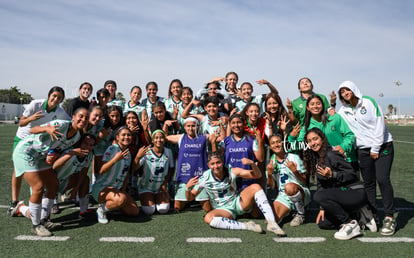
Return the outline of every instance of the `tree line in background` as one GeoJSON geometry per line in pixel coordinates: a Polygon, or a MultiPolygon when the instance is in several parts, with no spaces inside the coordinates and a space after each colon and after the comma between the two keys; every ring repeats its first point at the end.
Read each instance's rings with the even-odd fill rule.
{"type": "Polygon", "coordinates": [[[13,86],[9,88],[11,89],[0,89],[0,102],[2,103],[21,104],[29,104],[33,99],[30,93],[23,92],[23,94],[17,86],[13,86]]]}

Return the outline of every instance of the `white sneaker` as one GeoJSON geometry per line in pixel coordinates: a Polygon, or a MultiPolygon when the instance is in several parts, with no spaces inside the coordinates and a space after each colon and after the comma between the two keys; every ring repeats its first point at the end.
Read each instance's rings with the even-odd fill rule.
{"type": "Polygon", "coordinates": [[[259,224],[256,224],[256,223],[252,221],[247,221],[249,222],[243,223],[247,226],[246,227],[247,230],[259,233],[263,233],[263,230],[259,224]]]}
{"type": "Polygon", "coordinates": [[[305,215],[301,214],[299,214],[297,213],[291,221],[290,224],[290,226],[295,227],[295,226],[299,226],[303,224],[305,219],[305,215]]]}
{"type": "Polygon", "coordinates": [[[280,227],[276,222],[268,222],[267,229],[267,231],[275,233],[275,234],[280,237],[284,237],[288,236],[286,234],[280,227]]]}
{"type": "Polygon", "coordinates": [[[383,221],[383,226],[381,230],[381,234],[384,235],[393,235],[395,232],[396,226],[396,222],[394,218],[390,217],[386,217],[383,221]]]}
{"type": "Polygon", "coordinates": [[[363,227],[367,227],[371,232],[377,232],[378,229],[377,226],[375,219],[372,212],[368,207],[366,204],[365,206],[360,209],[360,222],[362,223],[363,227]]]}
{"type": "Polygon", "coordinates": [[[108,222],[108,220],[104,211],[103,211],[102,205],[105,205],[106,204],[104,204],[100,205],[96,212],[97,214],[98,222],[102,224],[107,224],[108,222]]]}
{"type": "Polygon", "coordinates": [[[339,240],[348,240],[354,237],[361,235],[360,229],[359,225],[356,220],[352,220],[350,223],[341,225],[341,227],[339,231],[334,234],[334,237],[339,240]]]}
{"type": "Polygon", "coordinates": [[[32,226],[32,227],[31,231],[35,234],[39,236],[44,237],[52,236],[52,233],[48,230],[41,224],[40,224],[36,226],[32,226]]]}

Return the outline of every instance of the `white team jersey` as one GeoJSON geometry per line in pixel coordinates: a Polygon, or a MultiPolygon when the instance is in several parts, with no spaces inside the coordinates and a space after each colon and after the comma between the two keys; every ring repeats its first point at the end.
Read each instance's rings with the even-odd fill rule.
{"type": "Polygon", "coordinates": [[[277,161],[276,155],[274,153],[271,158],[273,162],[274,166],[274,170],[273,175],[275,178],[278,184],[279,188],[279,192],[285,192],[285,185],[288,183],[294,183],[301,186],[302,188],[306,188],[306,186],[301,183],[300,182],[296,177],[292,171],[285,165],[286,161],[287,160],[288,160],[295,163],[297,171],[301,174],[306,173],[306,170],[304,166],[303,162],[298,155],[292,153],[288,153],[287,155],[286,153],[285,159],[281,162],[277,161]]]}
{"type": "Polygon", "coordinates": [[[166,111],[170,112],[171,115],[173,115],[174,110],[174,106],[180,107],[179,106],[181,105],[182,101],[176,102],[175,101],[172,96],[171,98],[167,98],[164,103],[165,103],[166,109],[166,111]]]}
{"type": "Polygon", "coordinates": [[[18,128],[16,135],[18,138],[23,139],[30,134],[30,130],[32,127],[41,125],[49,122],[53,120],[71,120],[70,116],[59,106],[49,112],[46,111],[47,100],[41,99],[33,100],[25,109],[23,113],[23,117],[29,117],[37,112],[42,111],[43,117],[36,120],[32,121],[25,126],[18,128]]]}
{"type": "Polygon", "coordinates": [[[198,191],[205,189],[209,197],[211,205],[215,209],[229,205],[233,203],[234,199],[238,197],[237,192],[236,180],[237,176],[233,173],[231,168],[229,165],[228,171],[229,175],[225,177],[221,182],[215,177],[210,169],[206,170],[200,178],[197,184],[194,189],[198,191]]]}
{"type": "Polygon", "coordinates": [[[62,135],[56,135],[57,139],[52,139],[48,133],[34,134],[31,135],[22,140],[16,147],[15,151],[21,151],[32,158],[45,158],[49,149],[54,149],[56,152],[61,153],[75,144],[80,140],[81,136],[79,130],[75,135],[68,139],[68,133],[71,127],[72,122],[64,120],[55,120],[48,123],[40,126],[55,126],[56,130],[62,135]]]}
{"type": "MultiPolygon", "coordinates": [[[[74,174],[79,173],[83,168],[88,167],[89,167],[93,158],[93,155],[91,151],[88,156],[87,156],[81,161],[80,161],[78,156],[74,155],[68,160],[66,162],[62,167],[56,170],[55,171],[57,175],[59,182],[67,180],[71,176],[74,174]]],[[[62,154],[64,155],[68,153],[73,149],[69,149],[62,154]]]]}
{"type": "Polygon", "coordinates": [[[134,111],[137,115],[139,119],[140,121],[141,119],[141,115],[143,111],[144,109],[145,111],[145,107],[140,104],[134,105],[135,106],[130,106],[130,102],[129,101],[125,103],[123,111],[123,116],[125,117],[128,111],[134,111]]]}
{"type": "MultiPolygon", "coordinates": [[[[262,94],[257,96],[252,96],[251,103],[257,103],[259,105],[260,109],[260,114],[263,113],[263,105],[264,103],[262,94]]],[[[238,112],[241,112],[244,108],[249,102],[246,101],[242,99],[235,103],[236,109],[237,107],[238,112]]]]}
{"type": "MultiPolygon", "coordinates": [[[[107,172],[98,176],[95,183],[93,187],[99,187],[101,190],[107,187],[113,187],[117,189],[121,189],[126,176],[127,176],[131,162],[131,155],[129,151],[127,156],[113,165],[107,172]]],[[[103,161],[106,162],[110,161],[117,153],[121,151],[121,147],[117,144],[113,144],[107,148],[103,156],[103,161]]]]}
{"type": "Polygon", "coordinates": [[[158,192],[167,175],[170,168],[174,168],[174,162],[175,164],[174,158],[172,152],[169,148],[164,147],[164,151],[163,151],[162,155],[158,156],[153,150],[149,150],[149,152],[140,160],[140,164],[143,168],[143,175],[139,178],[138,183],[138,189],[147,189],[153,192],[158,192]]]}

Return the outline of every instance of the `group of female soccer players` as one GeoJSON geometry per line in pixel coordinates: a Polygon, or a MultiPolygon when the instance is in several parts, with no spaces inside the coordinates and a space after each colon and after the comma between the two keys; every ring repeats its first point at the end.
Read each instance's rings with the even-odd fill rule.
{"type": "Polygon", "coordinates": [[[98,203],[97,218],[100,223],[108,223],[107,212],[117,209],[130,216],[138,216],[140,210],[149,216],[156,212],[164,214],[169,212],[171,202],[176,212],[183,210],[189,202],[196,201],[206,213],[204,221],[215,228],[263,232],[262,227],[253,221],[243,222],[235,220],[240,216],[253,218],[264,217],[269,231],[279,236],[286,236],[278,223],[288,215],[292,214],[291,227],[304,224],[306,208],[312,199],[321,206],[315,222],[323,229],[339,229],[333,237],[345,240],[361,235],[361,227],[377,232],[376,182],[379,183],[384,205],[385,217],[382,224],[381,235],[393,235],[396,228],[393,191],[390,176],[393,154],[392,138],[385,125],[381,110],[373,99],[362,95],[356,85],[348,80],[339,85],[337,92],[343,106],[335,111],[337,95],[332,91],[329,102],[324,95],[315,93],[310,78],[301,78],[298,83],[300,96],[292,101],[286,100],[286,110],[276,88],[263,78],[255,83],[269,87],[269,94],[253,96],[253,83],[245,82],[238,87],[238,74],[229,71],[226,76],[213,79],[201,90],[195,94],[178,79],[171,80],[167,99],[158,96],[157,82],[148,82],[145,88],[148,97],[141,101],[142,90],[138,85],[131,88],[129,102],[116,99],[117,82],[110,80],[97,92],[93,102],[89,103],[93,85],[84,82],[79,89],[80,96],[71,101],[67,113],[59,106],[65,96],[61,87],[53,87],[49,92],[47,100],[34,100],[23,113],[15,139],[13,155],[12,202],[8,211],[12,216],[22,215],[31,219],[33,233],[43,237],[53,235],[50,231],[62,225],[49,220],[56,196],[70,191],[71,198],[78,198],[81,219],[89,212],[89,194],[98,203]],[[31,196],[27,207],[19,198],[22,177],[31,186],[31,196]],[[273,203],[269,204],[267,193],[269,189],[276,189],[278,193],[273,203]],[[309,187],[316,184],[317,188],[312,197],[309,187]],[[91,166],[92,180],[87,175],[91,166]],[[141,208],[136,204],[139,197],[141,208]],[[359,178],[360,170],[363,182],[359,178]]]}

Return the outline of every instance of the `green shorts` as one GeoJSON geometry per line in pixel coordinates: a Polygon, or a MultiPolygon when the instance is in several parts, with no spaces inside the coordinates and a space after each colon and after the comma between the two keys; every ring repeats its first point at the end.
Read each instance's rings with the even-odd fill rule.
{"type": "MultiPolygon", "coordinates": [[[[284,192],[279,192],[279,193],[275,201],[273,202],[278,202],[282,204],[290,210],[292,211],[295,210],[295,206],[293,202],[289,199],[288,195],[284,192]]],[[[301,187],[305,195],[304,198],[304,204],[305,206],[309,204],[311,196],[310,191],[308,188],[305,188],[301,187]]]]}
{"type": "Polygon", "coordinates": [[[228,211],[232,216],[235,220],[237,217],[238,216],[243,215],[243,214],[251,212],[252,208],[246,211],[243,210],[240,204],[240,195],[238,195],[232,202],[226,205],[216,207],[213,209],[220,209],[228,211]]]}
{"type": "MultiPolygon", "coordinates": [[[[182,183],[180,184],[176,184],[175,189],[176,190],[175,197],[174,199],[177,201],[187,201],[187,200],[185,192],[186,187],[186,183],[182,183]]],[[[205,201],[209,200],[209,198],[204,188],[196,197],[195,200],[198,201],[205,201]]]]}
{"type": "MultiPolygon", "coordinates": [[[[22,139],[16,136],[14,138],[13,144],[13,148],[12,153],[13,153],[17,145],[22,139]]],[[[13,154],[11,159],[12,161],[13,159],[13,154]]]]}

